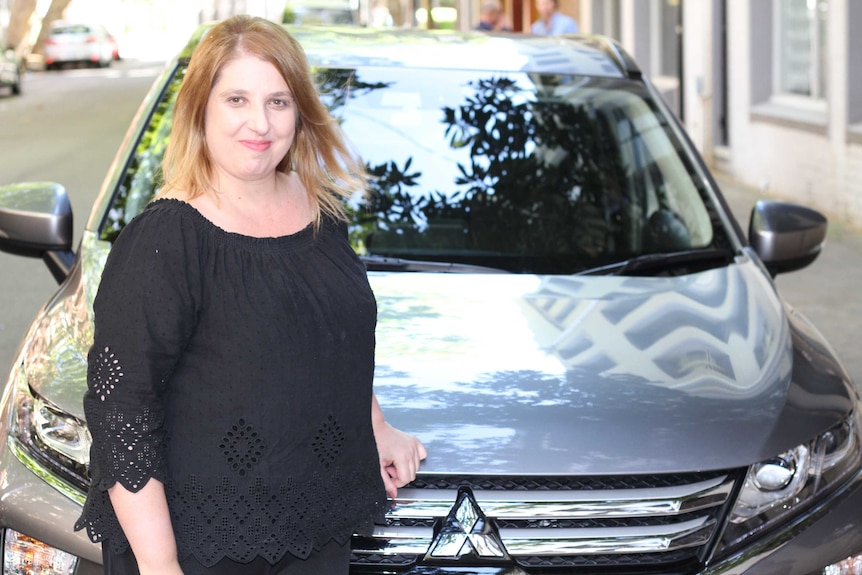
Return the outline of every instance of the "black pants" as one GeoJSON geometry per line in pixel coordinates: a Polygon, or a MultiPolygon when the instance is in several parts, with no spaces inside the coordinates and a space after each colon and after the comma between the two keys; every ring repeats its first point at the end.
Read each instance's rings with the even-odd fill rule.
{"type": "MultiPolygon", "coordinates": [[[[313,550],[310,556],[304,560],[287,553],[284,558],[274,565],[259,556],[249,563],[240,563],[227,559],[222,560],[212,567],[204,567],[191,556],[180,563],[184,575],[347,575],[349,568],[350,544],[340,545],[336,541],[332,541],[319,550],[313,550]]],[[[112,554],[109,542],[104,542],[102,549],[104,571],[105,575],[139,575],[137,563],[131,549],[120,555],[112,554]]]]}

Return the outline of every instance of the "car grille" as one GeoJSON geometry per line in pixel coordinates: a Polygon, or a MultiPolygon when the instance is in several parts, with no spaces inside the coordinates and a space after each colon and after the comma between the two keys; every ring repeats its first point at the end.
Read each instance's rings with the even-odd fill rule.
{"type": "Polygon", "coordinates": [[[477,477],[424,475],[402,490],[387,516],[387,523],[376,527],[372,537],[354,537],[352,559],[355,568],[385,567],[387,571],[408,570],[415,566],[517,566],[528,572],[551,572],[558,570],[593,572],[604,569],[640,573],[661,573],[703,563],[717,536],[742,472],[729,472],[613,477],[477,477]]]}

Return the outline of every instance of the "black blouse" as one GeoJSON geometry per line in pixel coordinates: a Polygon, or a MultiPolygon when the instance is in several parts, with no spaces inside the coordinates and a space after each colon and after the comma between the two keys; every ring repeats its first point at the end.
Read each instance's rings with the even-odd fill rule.
{"type": "Polygon", "coordinates": [[[85,528],[93,542],[108,540],[116,553],[128,548],[106,491],[116,483],[138,492],[152,477],[164,482],[181,560],[192,554],[206,566],[225,558],[244,563],[261,556],[273,563],[289,552],[302,557],[334,538],[343,544],[353,532],[367,533],[385,511],[385,496],[371,423],[371,410],[376,304],[363,266],[349,246],[345,226],[326,220],[317,231],[311,226],[293,235],[275,238],[256,238],[223,231],[185,202],[164,199],[153,202],[122,231],[109,254],[95,301],[95,337],[89,356],[88,389],[83,403],[93,441],[90,464],[91,486],[77,529],[85,528]]]}

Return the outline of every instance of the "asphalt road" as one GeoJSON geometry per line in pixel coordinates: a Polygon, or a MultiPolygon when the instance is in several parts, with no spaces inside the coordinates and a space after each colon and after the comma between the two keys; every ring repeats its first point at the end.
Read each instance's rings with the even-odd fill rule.
{"type": "MultiPolygon", "coordinates": [[[[21,97],[0,95],[0,183],[43,180],[59,182],[67,187],[76,219],[75,246],[94,199],[132,118],[163,64],[137,61],[122,61],[102,70],[89,69],[31,73],[26,77],[21,97]]],[[[831,222],[826,250],[809,268],[778,277],[777,283],[788,302],[811,319],[831,342],[858,383],[862,386],[862,347],[857,344],[857,333],[862,322],[862,299],[856,286],[862,285],[862,232],[841,224],[839,215],[830,215],[831,222]]],[[[32,318],[57,287],[43,262],[0,253],[0,370],[4,373],[11,362],[18,344],[32,318]]],[[[760,196],[757,191],[719,176],[719,182],[735,214],[745,229],[751,207],[760,196]]]]}

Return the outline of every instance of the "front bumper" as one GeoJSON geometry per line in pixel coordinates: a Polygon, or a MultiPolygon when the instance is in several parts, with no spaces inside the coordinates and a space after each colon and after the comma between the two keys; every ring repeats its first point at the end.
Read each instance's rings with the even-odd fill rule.
{"type": "MultiPolygon", "coordinates": [[[[708,565],[697,575],[803,575],[822,574],[826,567],[862,554],[862,469],[855,478],[843,489],[791,525],[771,534],[732,556],[708,565]]],[[[22,464],[4,443],[0,452],[0,527],[13,529],[51,546],[79,557],[76,575],[96,575],[101,573],[101,548],[89,541],[84,532],[75,532],[72,527],[80,512],[80,506],[52,487],[22,464]]],[[[357,574],[399,573],[405,575],[530,575],[528,571],[508,565],[485,567],[439,566],[417,567],[407,571],[391,571],[354,568],[351,573],[357,574]]],[[[554,571],[563,575],[568,571],[554,571]]]]}
{"type": "MultiPolygon", "coordinates": [[[[710,563],[700,570],[676,570],[674,575],[857,575],[862,564],[862,468],[854,479],[819,505],[797,518],[795,522],[765,536],[731,556],[710,563]],[[855,558],[856,569],[837,570],[834,566],[855,558]]],[[[351,573],[355,575],[363,574],[440,575],[530,575],[534,572],[510,565],[471,567],[439,564],[418,567],[405,571],[353,567],[351,573]]],[[[586,570],[561,569],[541,571],[542,574],[577,575],[594,572],[586,570]]],[[[595,573],[613,573],[613,570],[597,570],[595,573]]],[[[646,568],[643,573],[653,575],[657,573],[646,568]]]]}
{"type": "MultiPolygon", "coordinates": [[[[4,442],[0,447],[0,526],[3,530],[10,528],[50,546],[79,557],[75,575],[101,575],[101,548],[89,540],[83,531],[75,532],[73,526],[80,513],[80,505],[66,497],[21,463],[4,442]]],[[[5,569],[1,575],[8,575],[5,569]]]]}
{"type": "Polygon", "coordinates": [[[719,563],[709,566],[703,575],[752,575],[765,574],[798,575],[821,574],[829,566],[837,564],[850,558],[862,556],[862,468],[853,480],[843,489],[794,523],[776,532],[719,563]]]}

